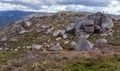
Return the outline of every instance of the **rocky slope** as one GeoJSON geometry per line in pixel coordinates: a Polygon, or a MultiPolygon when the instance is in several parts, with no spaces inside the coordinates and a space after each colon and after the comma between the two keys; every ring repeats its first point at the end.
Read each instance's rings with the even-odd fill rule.
{"type": "Polygon", "coordinates": [[[30,12],[18,11],[12,10],[14,11],[0,11],[0,26],[3,26],[8,24],[9,23],[16,21],[22,20],[26,18],[28,18],[32,16],[37,14],[38,16],[47,14],[42,12],[40,13],[34,12],[30,12]]]}
{"type": "MultiPolygon", "coordinates": [[[[115,45],[119,45],[119,20],[116,20],[116,18],[119,19],[119,17],[117,16],[113,18],[113,15],[111,15],[108,17],[112,16],[111,20],[106,22],[109,24],[107,25],[106,26],[103,22],[103,26],[100,30],[99,25],[95,25],[98,27],[94,27],[94,24],[91,20],[91,25],[89,20],[81,20],[89,16],[91,16],[91,18],[96,15],[96,18],[100,19],[99,18],[99,13],[94,14],[90,13],[85,13],[67,12],[58,12],[60,13],[50,14],[49,14],[45,16],[35,16],[29,19],[21,21],[17,21],[14,23],[12,23],[2,28],[1,27],[0,35],[1,41],[0,39],[1,45],[0,43],[1,50],[15,50],[23,49],[32,48],[32,46],[34,46],[38,47],[42,49],[49,49],[56,45],[57,46],[55,47],[60,46],[65,49],[70,49],[75,48],[74,45],[75,45],[78,38],[81,38],[81,36],[85,38],[91,42],[91,43],[95,44],[95,42],[98,43],[100,43],[99,42],[103,43],[112,44],[109,46],[115,45]],[[74,26],[77,20],[78,24],[79,23],[79,20],[85,21],[86,25],[84,23],[84,26],[82,27],[79,24],[74,28],[77,30],[70,30],[75,27],[74,26]],[[101,33],[98,33],[102,30],[105,30],[101,33]],[[87,26],[87,23],[89,23],[88,26],[89,28],[85,27],[87,26]],[[82,28],[86,28],[86,30],[83,30],[82,28]],[[100,39],[100,41],[98,42],[97,39],[100,39]],[[107,22],[111,22],[111,24],[109,23],[107,22]],[[110,30],[110,32],[108,31],[106,30],[110,30]],[[96,28],[95,30],[93,29],[96,28]],[[93,28],[92,26],[93,24],[93,28]],[[105,29],[104,27],[105,25],[105,29]],[[80,26],[81,28],[80,30],[80,26]],[[72,44],[73,46],[71,46],[72,44]],[[112,23],[113,22],[115,23],[112,23]],[[102,39],[104,40],[101,40],[102,39]],[[60,45],[57,45],[58,44],[60,45]]],[[[95,23],[98,24],[100,23],[95,23]]],[[[81,24],[81,21],[80,22],[81,24]]]]}
{"type": "Polygon", "coordinates": [[[1,70],[3,69],[3,71],[11,69],[12,70],[10,71],[18,69],[17,70],[27,71],[25,70],[31,71],[32,69],[36,71],[38,70],[38,71],[43,69],[43,71],[51,70],[56,71],[72,71],[77,70],[88,71],[86,70],[99,71],[98,69],[107,71],[110,70],[120,70],[118,66],[120,65],[119,62],[120,54],[119,56],[120,46],[120,17],[115,15],[101,14],[103,13],[97,12],[99,13],[68,12],[57,12],[59,13],[52,14],[48,14],[45,16],[34,16],[29,19],[21,20],[23,21],[17,21],[8,25],[4,27],[1,27],[0,32],[0,48],[1,52],[0,54],[4,56],[3,57],[0,61],[4,65],[0,66],[1,70]],[[5,59],[4,63],[1,61],[5,59]],[[10,58],[13,61],[9,61],[10,58]],[[82,51],[80,52],[75,52],[77,51],[82,51]],[[19,60],[19,62],[16,61],[19,60]],[[13,59],[16,58],[18,59],[13,59]],[[113,63],[115,62],[116,64],[113,63]]]}

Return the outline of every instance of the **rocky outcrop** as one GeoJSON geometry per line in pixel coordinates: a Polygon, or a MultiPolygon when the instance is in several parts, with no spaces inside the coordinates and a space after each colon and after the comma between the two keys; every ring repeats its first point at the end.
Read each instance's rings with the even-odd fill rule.
{"type": "Polygon", "coordinates": [[[69,32],[74,30],[75,29],[76,36],[79,38],[79,37],[82,38],[86,38],[82,36],[84,36],[88,35],[90,33],[100,33],[98,34],[102,33],[111,32],[111,30],[114,25],[112,19],[107,15],[103,14],[100,12],[93,14],[88,16],[88,17],[81,18],[75,21],[77,22],[73,25],[73,24],[66,27],[66,31],[69,32]]]}

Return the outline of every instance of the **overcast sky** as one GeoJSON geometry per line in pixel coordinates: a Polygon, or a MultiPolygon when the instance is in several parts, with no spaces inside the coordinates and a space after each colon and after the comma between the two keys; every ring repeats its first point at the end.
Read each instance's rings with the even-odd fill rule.
{"type": "Polygon", "coordinates": [[[120,14],[120,0],[0,0],[0,11],[7,10],[17,10],[30,11],[45,12],[51,12],[66,11],[76,11],[76,12],[80,11],[95,12],[102,11],[100,12],[104,11],[105,13],[120,14]]]}

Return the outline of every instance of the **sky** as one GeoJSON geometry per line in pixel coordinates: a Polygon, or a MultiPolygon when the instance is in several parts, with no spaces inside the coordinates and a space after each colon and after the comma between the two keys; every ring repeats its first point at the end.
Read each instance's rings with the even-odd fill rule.
{"type": "Polygon", "coordinates": [[[0,0],[0,11],[11,10],[15,10],[28,11],[43,12],[52,12],[67,11],[83,12],[102,12],[104,11],[106,13],[116,14],[120,15],[120,0],[0,0]]]}

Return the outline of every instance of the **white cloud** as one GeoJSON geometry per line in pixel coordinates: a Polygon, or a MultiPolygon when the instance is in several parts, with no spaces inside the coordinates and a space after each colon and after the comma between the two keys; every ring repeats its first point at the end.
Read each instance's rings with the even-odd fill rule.
{"type": "Polygon", "coordinates": [[[110,13],[116,14],[120,14],[120,2],[116,0],[112,1],[111,1],[110,5],[107,7],[103,8],[104,11],[110,13]]]}
{"type": "Polygon", "coordinates": [[[92,1],[84,0],[86,1],[81,0],[68,0],[70,1],[66,0],[1,0],[0,3],[0,10],[17,10],[30,11],[45,12],[51,12],[66,11],[82,11],[93,12],[104,11],[105,13],[120,14],[120,1],[116,0],[93,0],[94,2],[95,3],[90,2],[92,1]],[[105,6],[103,5],[102,4],[102,3],[106,4],[105,6]],[[78,3],[76,2],[78,1],[78,3]],[[95,4],[93,5],[91,4],[95,4]],[[87,5],[88,4],[90,5],[87,5]],[[97,5],[98,4],[100,5],[97,5]]]}
{"type": "Polygon", "coordinates": [[[6,3],[1,3],[0,1],[0,9],[1,11],[6,10],[21,10],[28,11],[32,11],[34,10],[30,8],[25,6],[12,4],[6,3]]]}

